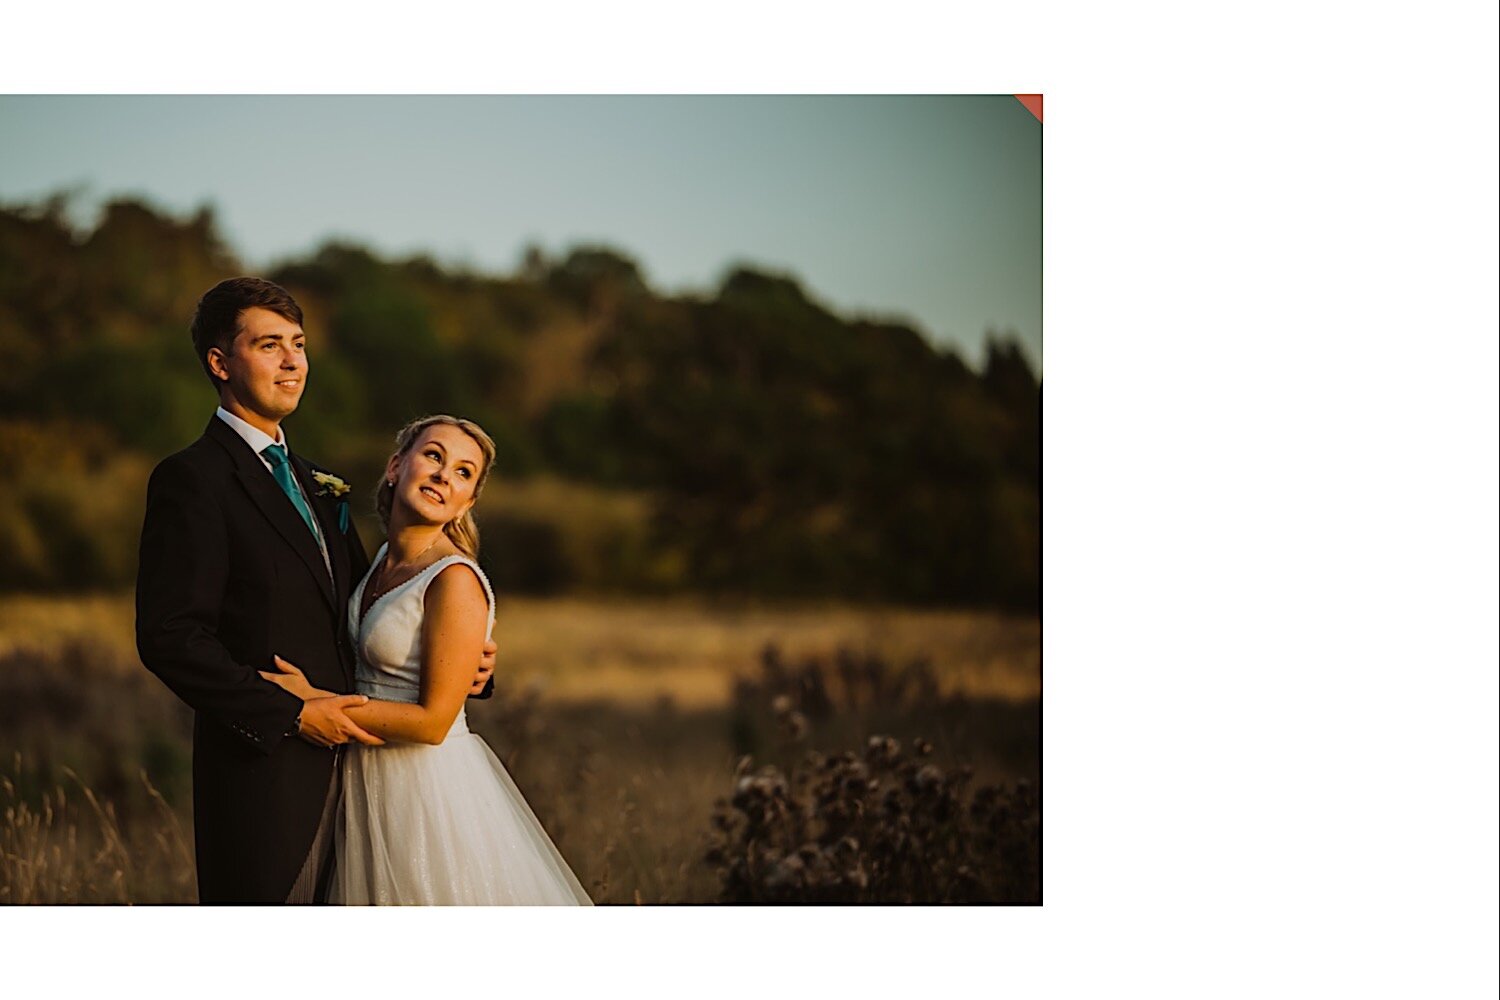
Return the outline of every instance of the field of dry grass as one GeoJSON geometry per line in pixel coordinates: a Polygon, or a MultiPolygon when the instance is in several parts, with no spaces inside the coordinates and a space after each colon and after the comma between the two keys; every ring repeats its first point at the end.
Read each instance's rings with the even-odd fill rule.
{"type": "MultiPolygon", "coordinates": [[[[507,600],[498,611],[501,685],[495,700],[470,707],[471,725],[491,743],[597,902],[712,902],[720,896],[719,874],[706,861],[715,802],[732,794],[738,761],[788,766],[802,754],[858,749],[874,732],[933,741],[932,761],[948,769],[971,767],[977,780],[1040,779],[1040,624],[977,613],[892,608],[728,606],[692,601],[507,600]],[[779,726],[764,679],[763,650],[773,643],[785,664],[822,664],[834,697],[794,735],[779,726]],[[834,663],[841,648],[892,678],[925,659],[926,693],[874,697],[839,687],[834,663]]],[[[0,787],[0,902],[188,902],[194,898],[190,859],[189,712],[141,667],[134,654],[129,594],[80,598],[0,597],[0,762],[8,771],[0,787]]]]}
{"type": "MultiPolygon", "coordinates": [[[[975,612],[872,607],[735,605],[687,599],[634,601],[501,598],[494,635],[500,647],[499,667],[517,686],[534,686],[548,702],[578,703],[603,700],[640,707],[668,697],[682,708],[724,707],[736,679],[754,671],[762,648],[775,642],[787,656],[824,655],[842,647],[904,663],[922,656],[931,659],[944,691],[1018,702],[1040,697],[1040,624],[1036,619],[1002,617],[975,612]]],[[[129,594],[84,597],[0,596],[0,656],[18,649],[42,649],[74,644],[97,645],[106,655],[134,667],[133,605],[129,594]]]]}

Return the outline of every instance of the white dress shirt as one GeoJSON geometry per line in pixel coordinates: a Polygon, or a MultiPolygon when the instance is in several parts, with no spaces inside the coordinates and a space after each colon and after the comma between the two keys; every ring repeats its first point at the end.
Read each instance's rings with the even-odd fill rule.
{"type": "MultiPolygon", "coordinates": [[[[273,472],[272,466],[262,453],[269,445],[280,444],[290,454],[285,435],[281,428],[277,426],[277,438],[273,438],[221,406],[216,409],[216,415],[240,436],[251,448],[269,472],[273,472]]],[[[315,515],[312,519],[315,536],[326,567],[333,576],[326,545],[319,519],[315,515]]],[[[311,511],[312,506],[295,473],[291,479],[311,511]]]]}

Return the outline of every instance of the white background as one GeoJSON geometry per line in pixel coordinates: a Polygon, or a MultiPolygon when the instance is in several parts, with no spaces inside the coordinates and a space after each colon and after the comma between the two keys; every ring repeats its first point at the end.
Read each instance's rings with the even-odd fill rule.
{"type": "Polygon", "coordinates": [[[1045,905],[1040,908],[797,909],[657,908],[584,913],[54,909],[0,911],[0,953],[19,996],[113,992],[138,984],[153,995],[277,996],[614,994],[760,998],[770,994],[888,996],[1494,996],[1497,991],[1497,88],[1495,4],[1446,0],[1401,10],[1331,2],[1058,4],[975,13],[967,3],[814,5],[773,1],[752,5],[568,3],[476,15],[453,3],[329,5],[323,15],[284,1],[223,10],[198,4],[52,5],[8,11],[0,88],[8,92],[1045,92],[1045,905]]]}

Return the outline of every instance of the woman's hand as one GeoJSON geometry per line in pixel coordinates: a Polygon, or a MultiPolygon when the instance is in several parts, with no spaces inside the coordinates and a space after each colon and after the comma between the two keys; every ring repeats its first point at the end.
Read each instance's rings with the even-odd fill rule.
{"type": "Polygon", "coordinates": [[[280,672],[258,671],[261,677],[281,687],[290,693],[306,701],[318,698],[334,696],[332,692],[323,691],[312,686],[300,669],[293,664],[273,654],[273,659],[280,672]]]}

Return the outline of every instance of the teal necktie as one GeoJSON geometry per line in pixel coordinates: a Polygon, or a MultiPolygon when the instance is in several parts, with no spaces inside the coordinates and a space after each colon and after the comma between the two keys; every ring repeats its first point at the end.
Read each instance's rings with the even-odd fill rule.
{"type": "Polygon", "coordinates": [[[314,525],[312,513],[294,480],[289,460],[284,445],[274,444],[262,450],[261,455],[269,461],[272,473],[276,481],[298,512],[315,538],[319,535],[314,525]]]}

